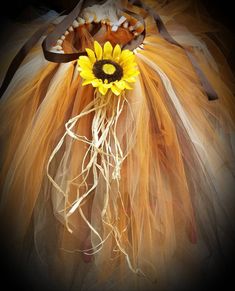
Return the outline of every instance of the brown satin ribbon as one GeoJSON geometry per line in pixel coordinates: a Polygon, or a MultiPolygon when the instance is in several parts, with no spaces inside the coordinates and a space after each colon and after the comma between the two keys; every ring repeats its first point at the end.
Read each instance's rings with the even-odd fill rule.
{"type": "Polygon", "coordinates": [[[30,37],[24,44],[15,56],[9,66],[1,86],[0,91],[0,98],[1,98],[11,81],[14,76],[15,73],[24,59],[27,55],[31,48],[37,43],[40,38],[46,31],[51,23],[55,18],[47,22],[30,37]]]}
{"type": "MultiPolygon", "coordinates": [[[[50,48],[55,45],[56,41],[60,38],[77,17],[79,14],[82,8],[89,6],[89,3],[87,6],[87,1],[83,6],[83,0],[77,4],[77,5],[71,13],[65,17],[65,18],[61,23],[57,25],[53,32],[50,33],[44,40],[42,44],[42,46],[45,58],[49,61],[59,63],[64,63],[72,61],[77,59],[82,55],[86,55],[88,54],[84,51],[79,52],[75,53],[69,53],[63,54],[55,53],[50,51],[50,48]]],[[[124,49],[134,50],[137,47],[142,43],[145,36],[145,29],[144,29],[143,33],[132,40],[126,44],[123,48],[124,49]]],[[[129,14],[140,21],[143,25],[145,27],[145,24],[143,18],[139,15],[128,10],[121,10],[129,14]]]]}
{"type": "Polygon", "coordinates": [[[84,0],[80,0],[79,2],[73,10],[66,16],[62,22],[58,24],[54,30],[49,34],[47,36],[44,40],[42,44],[42,47],[45,58],[49,61],[59,63],[64,63],[72,61],[79,58],[79,56],[83,55],[87,55],[85,51],[81,52],[64,54],[56,53],[50,51],[50,48],[55,45],[57,41],[65,32],[72,24],[79,14],[83,5],[84,0]]]}
{"type": "Polygon", "coordinates": [[[141,1],[139,0],[133,0],[129,2],[146,10],[154,19],[157,27],[161,36],[169,42],[183,49],[187,55],[192,65],[195,70],[203,88],[207,95],[209,100],[214,100],[218,99],[218,96],[205,75],[201,69],[194,55],[181,45],[173,39],[167,30],[162,20],[158,14],[141,1]]]}
{"type": "MultiPolygon", "coordinates": [[[[95,1],[88,1],[80,0],[76,6],[65,18],[61,23],[57,25],[55,29],[45,38],[42,44],[42,47],[45,58],[49,61],[59,63],[64,63],[72,61],[79,58],[79,56],[84,55],[88,55],[83,51],[75,53],[62,54],[51,52],[50,49],[67,29],[77,17],[80,13],[81,9],[91,5],[95,1]]],[[[209,100],[215,100],[219,98],[204,74],[200,68],[194,56],[182,46],[173,39],[168,32],[166,28],[159,15],[146,6],[143,2],[138,0],[133,1],[129,1],[133,4],[141,7],[150,13],[154,17],[157,26],[161,35],[168,41],[173,44],[183,49],[184,49],[192,64],[208,97],[209,100]]],[[[15,73],[26,56],[32,47],[36,44],[39,39],[48,28],[51,22],[49,21],[38,30],[32,36],[22,47],[14,58],[9,67],[6,74],[0,89],[0,97],[3,95],[11,81],[15,73]]],[[[145,37],[145,28],[142,34],[132,40],[122,48],[125,49],[133,50],[140,45],[143,41],[145,37]]],[[[128,10],[123,10],[136,18],[145,26],[144,20],[141,16],[134,13],[128,10]]]]}
{"type": "MultiPolygon", "coordinates": [[[[86,1],[80,0],[76,6],[64,19],[61,23],[59,23],[53,31],[47,35],[47,37],[43,40],[42,47],[45,58],[49,61],[59,63],[64,63],[72,61],[78,59],[82,55],[87,55],[87,53],[83,51],[75,53],[71,53],[63,54],[51,52],[50,48],[55,45],[56,41],[60,38],[77,17],[80,13],[81,9],[95,4],[98,2],[101,4],[101,1],[93,0],[86,1]]],[[[18,52],[12,61],[8,69],[1,86],[0,91],[0,99],[8,87],[15,73],[26,56],[32,47],[37,43],[40,38],[46,31],[51,23],[54,19],[49,21],[33,34],[22,47],[18,52]]],[[[142,43],[145,36],[145,28],[141,35],[138,36],[125,45],[123,48],[132,50],[139,46],[142,43]]],[[[128,13],[139,20],[143,25],[145,27],[144,21],[142,17],[134,13],[124,9],[124,12],[128,13]]],[[[59,15],[64,14],[63,12],[59,15]]]]}
{"type": "MultiPolygon", "coordinates": [[[[72,23],[79,13],[83,4],[84,0],[81,0],[77,5],[59,25],[57,25],[53,32],[50,33],[44,40],[42,44],[43,52],[46,59],[50,61],[59,63],[64,62],[68,62],[77,58],[81,55],[87,53],[83,52],[72,54],[62,54],[50,52],[49,49],[66,30],[72,23]]],[[[31,36],[25,43],[18,52],[12,61],[7,71],[1,86],[0,91],[0,98],[2,97],[9,85],[14,76],[15,73],[29,52],[38,41],[48,29],[50,25],[58,16],[48,21],[31,36]]],[[[63,12],[58,15],[64,14],[66,12],[63,12]]]]}

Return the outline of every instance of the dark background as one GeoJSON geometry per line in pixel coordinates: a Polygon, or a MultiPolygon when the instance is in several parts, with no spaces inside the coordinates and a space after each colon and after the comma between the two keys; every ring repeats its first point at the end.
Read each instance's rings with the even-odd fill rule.
{"type": "MultiPolygon", "coordinates": [[[[35,12],[39,9],[42,11],[48,9],[53,9],[59,12],[74,7],[79,0],[26,0],[8,1],[4,0],[1,2],[0,15],[1,19],[0,26],[1,31],[4,31],[5,19],[16,20],[29,20],[35,18],[35,12]]],[[[57,291],[46,282],[40,282],[40,284],[36,286],[32,282],[23,268],[16,268],[14,265],[14,258],[12,257],[1,248],[0,251],[0,264],[1,268],[0,273],[0,290],[15,290],[17,289],[25,291],[43,290],[57,291]]],[[[234,71],[235,66],[235,49],[234,40],[235,32],[234,17],[235,19],[234,5],[233,1],[225,0],[218,1],[212,0],[197,0],[204,5],[207,11],[212,18],[226,27],[231,33],[231,43],[233,43],[233,47],[227,57],[229,63],[234,71]]],[[[233,268],[234,257],[231,249],[231,261],[227,262],[222,262],[216,266],[214,274],[205,277],[204,281],[199,283],[199,286],[195,286],[195,290],[201,291],[204,290],[219,290],[223,291],[230,290],[235,290],[235,282],[234,278],[235,274],[233,271],[234,267],[233,268]]]]}
{"type": "MultiPolygon", "coordinates": [[[[14,19],[18,17],[23,14],[26,14],[30,12],[30,7],[46,7],[50,9],[54,9],[58,11],[61,11],[70,7],[74,7],[79,0],[15,0],[9,1],[5,0],[3,6],[1,4],[0,15],[4,15],[14,19]]],[[[222,0],[218,1],[214,0],[197,0],[202,3],[213,18],[218,21],[222,23],[229,28],[235,31],[234,24],[234,5],[233,1],[229,0],[222,0]]],[[[27,17],[27,15],[24,16],[27,17]]]]}

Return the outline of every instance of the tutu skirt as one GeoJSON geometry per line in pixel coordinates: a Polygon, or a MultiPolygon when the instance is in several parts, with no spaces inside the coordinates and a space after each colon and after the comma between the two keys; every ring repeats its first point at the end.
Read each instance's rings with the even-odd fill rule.
{"type": "Polygon", "coordinates": [[[210,23],[198,19],[189,1],[172,1],[168,4],[161,1],[141,1],[160,15],[170,34],[184,49],[171,43],[162,37],[151,14],[142,7],[123,1],[108,1],[103,4],[95,4],[81,11],[79,25],[73,27],[63,40],[61,53],[76,51],[76,47],[93,49],[95,39],[102,45],[107,41],[124,45],[134,37],[133,28],[138,32],[138,26],[130,28],[132,17],[123,14],[127,20],[112,31],[112,18],[125,8],[144,17],[146,34],[142,44],[134,50],[135,59],[139,72],[132,90],[124,90],[119,96],[110,91],[103,95],[92,84],[82,85],[83,78],[77,68],[77,60],[66,63],[51,63],[44,58],[40,40],[32,49],[16,73],[1,101],[0,114],[1,156],[1,220],[6,241],[15,261],[36,271],[38,278],[49,278],[50,283],[55,285],[57,290],[172,290],[177,287],[190,286],[201,277],[201,272],[209,270],[222,255],[227,256],[234,240],[233,215],[235,208],[233,193],[235,164],[234,160],[235,130],[234,80],[225,58],[216,45],[207,35],[214,28],[210,23]],[[218,96],[218,100],[209,100],[185,51],[189,51],[194,57],[218,96]],[[90,33],[94,20],[88,21],[91,16],[101,25],[95,35],[90,33]]]}

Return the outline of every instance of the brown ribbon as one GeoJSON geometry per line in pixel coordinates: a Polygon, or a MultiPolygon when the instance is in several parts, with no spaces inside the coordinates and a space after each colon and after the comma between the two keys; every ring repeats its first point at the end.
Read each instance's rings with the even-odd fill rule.
{"type": "MultiPolygon", "coordinates": [[[[61,23],[59,23],[53,31],[47,35],[47,37],[43,40],[42,47],[45,58],[49,61],[59,63],[64,63],[72,61],[78,59],[82,55],[87,55],[87,53],[83,51],[75,53],[71,53],[63,54],[51,52],[50,49],[68,28],[78,16],[82,8],[93,5],[93,4],[97,3],[97,0],[90,0],[88,1],[80,0],[76,6],[64,19],[61,23]]],[[[49,21],[34,33],[27,41],[18,52],[12,61],[8,69],[1,86],[0,91],[0,99],[4,93],[9,85],[15,73],[26,56],[30,50],[38,41],[48,28],[53,19],[49,21]]],[[[132,50],[139,46],[142,43],[145,36],[145,28],[141,35],[138,36],[125,45],[124,48],[132,50]]],[[[145,27],[144,21],[142,17],[132,12],[126,10],[124,11],[128,13],[139,20],[143,25],[145,27]]],[[[64,14],[63,12],[59,15],[64,14]]],[[[101,1],[98,2],[101,4],[101,1]]]]}
{"type": "MultiPolygon", "coordinates": [[[[75,53],[69,53],[63,54],[55,53],[50,51],[50,48],[55,45],[56,41],[61,37],[72,23],[76,19],[80,12],[82,7],[84,8],[90,5],[90,3],[85,5],[83,5],[84,0],[81,0],[77,5],[71,13],[65,17],[65,18],[61,23],[57,25],[53,32],[50,33],[44,40],[42,44],[42,46],[45,58],[49,61],[59,63],[64,63],[72,61],[77,59],[82,55],[86,55],[88,54],[84,51],[79,52],[75,53]]],[[[138,36],[126,44],[123,48],[124,49],[134,50],[137,47],[142,43],[145,36],[145,28],[144,30],[139,36],[138,36]]],[[[143,25],[145,27],[145,24],[143,18],[139,15],[128,10],[122,10],[125,12],[129,14],[140,21],[143,25]]]]}
{"type": "Polygon", "coordinates": [[[48,28],[50,24],[55,18],[54,19],[47,22],[30,37],[24,44],[15,56],[12,61],[7,71],[1,86],[0,91],[0,98],[1,98],[11,81],[14,76],[15,73],[24,59],[27,55],[30,50],[38,41],[48,28]]]}
{"type": "MultiPolygon", "coordinates": [[[[81,9],[94,4],[92,0],[84,2],[84,0],[80,0],[76,6],[64,19],[61,23],[59,23],[53,31],[47,35],[42,44],[42,47],[45,58],[49,61],[59,63],[64,63],[72,61],[79,58],[79,56],[84,55],[88,55],[84,51],[73,53],[63,54],[51,52],[50,49],[74,21],[80,13],[81,9]]],[[[204,89],[208,96],[208,100],[214,100],[219,98],[204,74],[200,68],[194,56],[171,37],[166,28],[159,15],[146,6],[142,1],[134,0],[135,1],[130,1],[131,3],[141,7],[150,13],[154,17],[155,21],[160,33],[166,40],[175,45],[179,47],[184,49],[192,64],[199,78],[204,89]]],[[[8,69],[0,89],[0,97],[3,95],[11,81],[16,71],[32,47],[36,44],[39,39],[48,28],[51,22],[50,20],[38,30],[32,36],[23,46],[19,51],[12,61],[8,69]]],[[[141,35],[138,36],[132,40],[123,47],[125,49],[133,50],[140,45],[143,41],[145,37],[145,28],[141,35]]],[[[136,18],[145,26],[143,18],[139,15],[128,10],[123,10],[136,18]]]]}
{"type": "Polygon", "coordinates": [[[139,0],[132,0],[131,3],[137,6],[141,7],[149,13],[154,19],[157,27],[161,36],[169,42],[183,49],[187,55],[200,81],[203,88],[207,95],[209,100],[214,100],[218,99],[218,96],[205,75],[198,64],[198,63],[194,55],[181,45],[173,39],[167,30],[162,20],[158,14],[141,1],[139,0]]]}
{"type": "Polygon", "coordinates": [[[83,5],[84,0],[80,0],[79,2],[73,10],[66,16],[62,22],[58,24],[54,30],[49,34],[47,36],[44,40],[42,44],[42,47],[45,58],[49,61],[59,63],[64,63],[72,61],[79,58],[79,56],[84,55],[88,55],[84,51],[82,52],[63,54],[51,52],[50,49],[53,46],[55,46],[56,42],[65,32],[72,24],[79,14],[83,5]]]}

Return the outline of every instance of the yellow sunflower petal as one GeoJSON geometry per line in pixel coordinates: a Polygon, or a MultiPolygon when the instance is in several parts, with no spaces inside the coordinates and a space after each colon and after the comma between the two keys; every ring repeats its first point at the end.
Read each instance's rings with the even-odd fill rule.
{"type": "Polygon", "coordinates": [[[125,82],[125,89],[132,90],[134,88],[130,86],[128,82],[125,82]]]}
{"type": "Polygon", "coordinates": [[[88,56],[87,56],[81,55],[83,56],[80,56],[78,60],[90,61],[88,56]]]}
{"type": "Polygon", "coordinates": [[[139,71],[137,69],[133,68],[131,69],[130,69],[126,71],[124,71],[124,77],[135,77],[139,75],[139,71]]]}
{"type": "Polygon", "coordinates": [[[107,88],[111,88],[111,87],[113,84],[113,82],[108,83],[107,79],[106,78],[103,84],[103,86],[105,86],[107,88]]]}
{"type": "Polygon", "coordinates": [[[123,80],[130,83],[135,82],[136,82],[136,78],[131,76],[129,77],[123,77],[123,80]]]}
{"type": "Polygon", "coordinates": [[[97,87],[101,85],[102,83],[102,81],[97,80],[99,79],[96,79],[92,80],[92,85],[93,87],[97,87]]]}
{"type": "Polygon", "coordinates": [[[125,88],[125,84],[126,86],[125,81],[121,80],[119,81],[115,81],[114,83],[117,88],[121,90],[124,90],[125,88]]]}
{"type": "Polygon", "coordinates": [[[93,71],[87,70],[83,70],[82,72],[81,70],[80,76],[85,79],[94,79],[95,77],[93,73],[91,72],[93,71]]]}
{"type": "Polygon", "coordinates": [[[92,71],[92,65],[91,65],[88,63],[80,62],[79,65],[78,70],[82,71],[87,70],[92,71]]]}
{"type": "Polygon", "coordinates": [[[138,70],[134,68],[135,69],[132,68],[127,69],[129,70],[123,69],[123,73],[124,77],[134,76],[132,77],[134,77],[139,75],[139,71],[138,70]]]}
{"type": "Polygon", "coordinates": [[[90,50],[92,49],[86,48],[86,51],[88,55],[88,57],[90,60],[93,65],[96,61],[96,57],[94,51],[90,50]]]}
{"type": "Polygon", "coordinates": [[[133,56],[134,56],[133,52],[132,52],[129,50],[126,49],[122,51],[120,57],[120,62],[124,61],[133,56]]]}
{"type": "Polygon", "coordinates": [[[118,88],[114,83],[113,86],[111,88],[112,92],[116,95],[118,96],[118,94],[119,96],[122,90],[118,88]]]}
{"type": "Polygon", "coordinates": [[[122,66],[124,72],[134,68],[135,69],[137,69],[137,63],[133,62],[131,63],[127,63],[122,66]]]}
{"type": "Polygon", "coordinates": [[[119,63],[121,66],[125,66],[133,63],[134,65],[135,61],[135,56],[133,55],[131,56],[126,57],[123,59],[120,58],[119,63]]]}
{"type": "Polygon", "coordinates": [[[103,55],[103,59],[110,59],[112,58],[112,54],[113,48],[110,42],[108,41],[104,44],[103,55]]]}
{"type": "Polygon", "coordinates": [[[105,95],[107,93],[108,89],[107,87],[103,86],[103,84],[98,87],[99,91],[102,95],[105,95]]]}
{"type": "Polygon", "coordinates": [[[91,62],[88,56],[80,56],[78,60],[78,62],[86,62],[91,63],[91,62]]]}
{"type": "Polygon", "coordinates": [[[79,57],[78,61],[78,65],[83,68],[85,69],[86,68],[92,69],[92,64],[89,58],[85,56],[80,56],[82,57],[79,57]]]}
{"type": "Polygon", "coordinates": [[[83,81],[82,86],[89,85],[87,84],[92,84],[93,86],[92,82],[94,81],[91,79],[87,79],[83,81]]]}
{"type": "Polygon", "coordinates": [[[97,59],[97,60],[101,60],[102,58],[103,52],[102,48],[98,42],[96,41],[94,41],[94,48],[97,59]]]}
{"type": "Polygon", "coordinates": [[[119,61],[119,59],[121,55],[121,48],[118,44],[114,47],[113,54],[113,58],[115,61],[119,61]]]}

